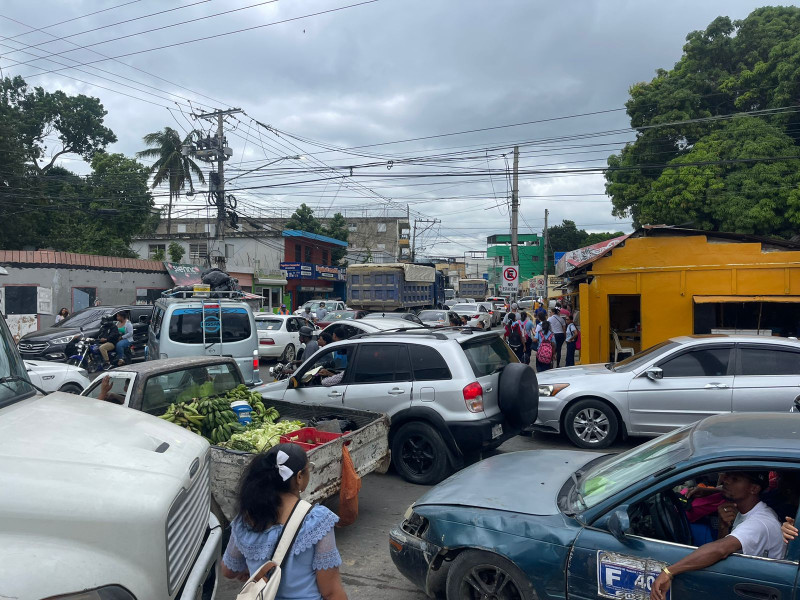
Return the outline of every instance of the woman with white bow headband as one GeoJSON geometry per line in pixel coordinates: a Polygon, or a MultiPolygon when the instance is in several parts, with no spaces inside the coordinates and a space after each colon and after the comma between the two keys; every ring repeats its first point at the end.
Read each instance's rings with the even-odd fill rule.
{"type": "MultiPolygon", "coordinates": [[[[279,444],[265,453],[256,456],[243,476],[239,494],[239,513],[231,524],[231,538],[223,556],[222,571],[225,577],[245,581],[259,570],[272,556],[284,526],[308,484],[313,467],[304,450],[295,444],[279,444]]],[[[334,528],[339,519],[332,511],[320,505],[315,505],[307,514],[281,568],[282,572],[277,598],[289,598],[299,600],[347,600],[339,572],[341,559],[335,543],[334,528]]]]}

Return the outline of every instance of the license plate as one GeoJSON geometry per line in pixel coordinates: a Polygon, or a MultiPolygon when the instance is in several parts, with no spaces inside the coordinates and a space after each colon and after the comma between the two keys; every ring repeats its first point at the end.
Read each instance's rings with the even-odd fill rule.
{"type": "Polygon", "coordinates": [[[497,424],[492,426],[492,439],[495,439],[499,437],[503,434],[503,429],[502,424],[497,424]]]}

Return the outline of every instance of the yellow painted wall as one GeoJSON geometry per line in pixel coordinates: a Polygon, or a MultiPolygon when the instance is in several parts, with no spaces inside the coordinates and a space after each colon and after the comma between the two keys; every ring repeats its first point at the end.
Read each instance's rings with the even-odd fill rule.
{"type": "Polygon", "coordinates": [[[657,237],[629,238],[623,247],[614,249],[610,255],[595,262],[590,273],[593,281],[579,285],[582,346],[581,363],[607,362],[611,350],[608,295],[635,294],[641,295],[641,349],[646,348],[674,336],[693,334],[694,295],[800,295],[800,251],[762,251],[759,243],[731,243],[708,242],[705,236],[686,237],[657,237]]]}

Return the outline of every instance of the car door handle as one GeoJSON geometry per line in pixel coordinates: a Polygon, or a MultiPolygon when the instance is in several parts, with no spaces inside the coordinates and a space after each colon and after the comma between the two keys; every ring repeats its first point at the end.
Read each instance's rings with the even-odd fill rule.
{"type": "Polygon", "coordinates": [[[340,392],[336,391],[331,391],[328,395],[328,397],[335,398],[341,397],[344,395],[340,392]]]}
{"type": "Polygon", "coordinates": [[[405,393],[405,390],[400,388],[394,388],[390,390],[389,390],[388,394],[393,395],[400,395],[405,393]]]}
{"type": "Polygon", "coordinates": [[[488,393],[493,391],[493,387],[492,386],[488,386],[483,388],[484,392],[488,393]]]}
{"type": "Polygon", "coordinates": [[[709,383],[704,386],[705,389],[728,389],[729,385],[722,383],[709,383]]]}
{"type": "Polygon", "coordinates": [[[780,592],[778,589],[768,586],[745,583],[735,584],[734,589],[735,593],[739,596],[761,600],[780,600],[781,596],[780,592]]]}

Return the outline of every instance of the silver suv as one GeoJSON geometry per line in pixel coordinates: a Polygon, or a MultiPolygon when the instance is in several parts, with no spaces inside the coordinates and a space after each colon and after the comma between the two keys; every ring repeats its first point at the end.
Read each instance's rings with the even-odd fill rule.
{"type": "Polygon", "coordinates": [[[495,448],[534,422],[537,415],[536,373],[520,362],[497,332],[443,328],[435,331],[422,329],[371,333],[328,345],[304,362],[292,378],[256,388],[265,398],[300,403],[329,405],[333,411],[338,406],[382,412],[391,418],[390,440],[393,462],[399,474],[409,482],[431,485],[438,482],[485,450],[495,448]]]}

